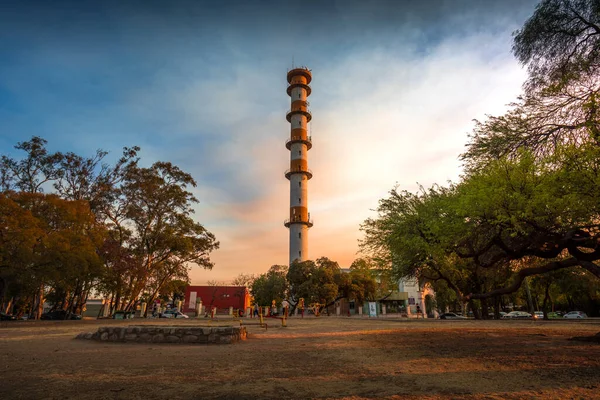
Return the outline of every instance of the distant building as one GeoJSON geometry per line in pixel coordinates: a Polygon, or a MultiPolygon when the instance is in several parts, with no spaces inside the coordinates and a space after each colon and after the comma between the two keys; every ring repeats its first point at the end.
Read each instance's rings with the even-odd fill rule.
{"type": "MultiPolygon", "coordinates": [[[[393,314],[398,313],[410,315],[416,315],[418,305],[425,316],[435,316],[435,311],[432,302],[435,297],[435,293],[428,284],[420,285],[416,278],[406,278],[398,281],[398,289],[387,292],[380,292],[378,296],[374,299],[365,301],[362,307],[356,303],[354,299],[342,299],[339,303],[342,314],[357,314],[359,308],[362,308],[362,313],[366,315],[369,311],[369,302],[375,302],[378,315],[382,314],[384,305],[386,314],[393,314]]],[[[352,271],[348,268],[341,268],[342,273],[349,273],[352,271]]],[[[378,275],[376,279],[379,284],[380,282],[378,275]]]]}
{"type": "Polygon", "coordinates": [[[423,312],[430,315],[434,314],[434,310],[428,308],[425,300],[428,295],[433,299],[435,295],[433,290],[426,284],[421,286],[416,278],[406,278],[406,279],[400,280],[398,285],[399,289],[399,292],[405,293],[407,300],[407,305],[410,309],[411,314],[416,314],[417,304],[423,312]]]}
{"type": "Polygon", "coordinates": [[[244,310],[250,306],[250,296],[248,288],[244,286],[187,286],[185,294],[185,298],[182,312],[186,313],[195,311],[197,302],[200,301],[205,310],[209,310],[213,307],[216,307],[218,311],[222,311],[227,310],[231,307],[244,310]]]}

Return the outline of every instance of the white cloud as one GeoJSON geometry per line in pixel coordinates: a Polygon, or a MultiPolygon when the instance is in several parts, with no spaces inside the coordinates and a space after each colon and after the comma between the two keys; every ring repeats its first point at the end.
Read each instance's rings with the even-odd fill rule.
{"type": "MultiPolygon", "coordinates": [[[[328,256],[347,266],[357,255],[360,223],[373,214],[372,210],[396,183],[409,190],[416,190],[417,182],[426,186],[457,179],[461,171],[458,156],[464,149],[473,118],[481,118],[487,113],[500,113],[519,92],[524,73],[509,54],[505,40],[483,34],[459,40],[448,40],[421,56],[375,49],[349,54],[343,62],[327,68],[314,67],[311,102],[314,120],[312,130],[314,148],[309,152],[309,166],[315,173],[309,185],[309,208],[316,223],[310,234],[310,257],[328,256]]],[[[217,265],[214,271],[191,273],[194,280],[231,278],[240,272],[263,272],[272,264],[286,262],[288,234],[281,222],[286,216],[288,204],[288,184],[282,174],[287,167],[289,154],[283,144],[289,133],[289,126],[284,120],[284,110],[289,100],[285,94],[285,83],[280,82],[277,88],[269,87],[270,80],[259,80],[260,75],[250,74],[252,85],[241,79],[221,97],[217,97],[211,106],[214,113],[226,113],[243,98],[279,97],[279,113],[271,111],[262,116],[253,114],[261,107],[233,107],[237,116],[232,120],[225,118],[223,122],[230,131],[230,136],[212,151],[215,168],[237,167],[230,177],[231,192],[222,191],[213,199],[208,200],[207,227],[225,216],[231,217],[235,224],[215,228],[215,233],[223,238],[222,249],[213,255],[217,265]],[[256,185],[258,194],[250,199],[232,197],[243,185],[256,185]]]]}

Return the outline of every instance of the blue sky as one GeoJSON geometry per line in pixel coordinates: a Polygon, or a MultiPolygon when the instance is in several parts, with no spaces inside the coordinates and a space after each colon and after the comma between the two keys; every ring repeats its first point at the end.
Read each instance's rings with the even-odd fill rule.
{"type": "Polygon", "coordinates": [[[196,218],[221,240],[221,249],[212,255],[216,265],[214,271],[191,270],[192,281],[228,280],[243,272],[263,273],[270,265],[287,263],[288,234],[283,225],[289,206],[288,181],[282,176],[290,161],[284,144],[290,133],[285,114],[289,106],[285,77],[292,64],[309,66],[313,72],[311,103],[313,148],[309,154],[309,166],[315,173],[309,188],[309,209],[315,222],[309,236],[310,257],[328,256],[346,267],[357,255],[360,224],[395,183],[406,189],[457,179],[461,171],[457,157],[463,149],[474,118],[500,113],[519,93],[525,74],[510,53],[511,35],[532,13],[536,2],[520,0],[484,1],[338,1],[170,1],[3,1],[0,16],[0,144],[3,154],[12,154],[12,145],[38,134],[49,141],[49,149],[90,155],[100,147],[117,159],[123,146],[141,145],[143,162],[170,160],[192,174],[198,182],[196,218]]]}

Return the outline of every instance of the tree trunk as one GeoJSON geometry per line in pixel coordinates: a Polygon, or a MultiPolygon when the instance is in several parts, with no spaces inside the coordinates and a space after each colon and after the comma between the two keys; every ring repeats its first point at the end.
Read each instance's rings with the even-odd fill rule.
{"type": "Polygon", "coordinates": [[[475,307],[473,300],[469,300],[469,305],[473,313],[475,319],[479,320],[480,318],[479,311],[477,307],[475,307]]]}
{"type": "Polygon", "coordinates": [[[45,297],[44,294],[44,285],[40,284],[39,288],[35,297],[34,304],[35,304],[33,312],[34,319],[38,320],[40,319],[43,312],[43,306],[45,297]]]}
{"type": "Polygon", "coordinates": [[[543,307],[542,305],[543,311],[543,318],[544,320],[548,320],[549,319],[547,314],[547,302],[550,296],[549,293],[549,289],[551,284],[550,282],[546,284],[545,291],[545,295],[543,301],[543,307]]]}
{"type": "Polygon", "coordinates": [[[493,318],[497,320],[500,319],[500,300],[499,296],[495,296],[496,297],[493,297],[494,316],[495,317],[493,318]]]}
{"type": "Polygon", "coordinates": [[[0,303],[2,306],[0,309],[4,310],[4,298],[7,291],[8,284],[4,278],[0,277],[0,303]]]}
{"type": "Polygon", "coordinates": [[[529,312],[532,316],[534,315],[534,311],[531,293],[529,283],[527,278],[524,279],[524,280],[527,297],[529,312]]]}
{"type": "Polygon", "coordinates": [[[14,299],[14,297],[11,297],[8,302],[4,304],[2,309],[5,313],[12,314],[12,307],[14,299]]]}
{"type": "Polygon", "coordinates": [[[111,300],[111,310],[110,314],[112,315],[113,314],[117,311],[121,300],[121,296],[120,289],[118,289],[118,290],[114,296],[111,300]]]}
{"type": "Polygon", "coordinates": [[[488,308],[487,299],[481,299],[481,303],[482,319],[486,320],[489,319],[488,308]]]}

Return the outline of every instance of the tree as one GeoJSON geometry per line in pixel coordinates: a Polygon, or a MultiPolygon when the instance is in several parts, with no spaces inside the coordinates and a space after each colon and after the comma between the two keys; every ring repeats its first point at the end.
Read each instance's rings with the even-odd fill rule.
{"type": "Polygon", "coordinates": [[[164,284],[161,289],[159,298],[160,297],[165,301],[173,300],[172,301],[174,305],[178,299],[184,300],[185,294],[186,289],[189,284],[189,280],[177,279],[172,279],[164,284]]]}
{"type": "Polygon", "coordinates": [[[351,264],[349,273],[340,275],[345,278],[347,278],[344,284],[340,285],[339,292],[346,298],[355,300],[361,306],[366,300],[374,300],[383,287],[385,292],[389,289],[387,276],[374,266],[372,260],[363,258],[358,258],[351,264]],[[377,282],[379,277],[380,284],[377,282]]]}
{"type": "Polygon", "coordinates": [[[390,259],[395,277],[415,277],[432,281],[443,280],[454,290],[458,298],[485,300],[517,291],[525,277],[580,265],[597,276],[600,271],[594,261],[599,259],[598,242],[598,199],[600,195],[597,188],[599,182],[598,168],[588,168],[596,163],[598,149],[591,147],[582,154],[582,148],[561,147],[553,156],[540,160],[523,152],[518,159],[505,158],[489,163],[486,168],[466,175],[461,183],[446,188],[436,187],[415,194],[393,190],[388,198],[380,201],[379,218],[366,220],[362,227],[366,237],[362,243],[363,250],[390,259]]]}
{"type": "Polygon", "coordinates": [[[529,18],[521,29],[515,32],[513,50],[514,54],[520,62],[528,67],[529,79],[526,88],[531,91],[552,86],[564,86],[578,83],[585,76],[597,75],[600,64],[600,3],[596,0],[543,0],[537,6],[533,16],[529,18]]]}
{"type": "Polygon", "coordinates": [[[8,191],[17,190],[29,193],[35,193],[42,192],[45,184],[57,178],[60,172],[58,166],[63,156],[59,153],[55,153],[49,154],[46,148],[47,141],[39,137],[35,136],[29,141],[25,142],[19,142],[14,148],[25,151],[27,155],[24,159],[18,161],[4,155],[0,158],[0,178],[1,190],[5,192],[8,191]]]}
{"type": "Polygon", "coordinates": [[[219,246],[213,234],[191,218],[193,211],[192,205],[199,201],[187,190],[187,186],[196,186],[196,182],[191,176],[170,163],[158,161],[149,168],[141,168],[133,164],[127,168],[115,202],[106,213],[113,231],[118,233],[119,243],[131,253],[135,266],[132,272],[127,278],[127,282],[119,282],[117,291],[122,290],[125,295],[123,309],[128,310],[133,307],[138,296],[146,289],[150,292],[150,303],[154,300],[165,283],[172,279],[179,279],[187,277],[187,270],[191,263],[210,270],[213,265],[208,255],[219,246]]]}
{"type": "Polygon", "coordinates": [[[1,219],[9,224],[5,227],[15,231],[15,236],[24,240],[16,247],[8,241],[2,255],[2,261],[8,264],[0,270],[3,281],[16,283],[24,292],[31,296],[31,313],[34,318],[39,318],[48,289],[62,300],[61,307],[71,311],[84,304],[83,294],[88,283],[100,275],[101,261],[96,251],[103,239],[104,227],[97,223],[86,202],[64,200],[55,195],[22,192],[2,195],[3,205],[1,219]],[[24,219],[16,225],[10,218],[16,215],[24,219]]]}
{"type": "Polygon", "coordinates": [[[539,157],[551,155],[557,146],[566,144],[579,145],[588,143],[599,144],[600,136],[599,118],[600,62],[600,6],[597,0],[543,0],[538,5],[534,14],[515,35],[513,52],[519,61],[528,68],[529,76],[525,86],[526,91],[506,114],[498,117],[490,116],[483,122],[477,122],[468,150],[462,157],[469,168],[477,167],[489,159],[518,154],[517,150],[526,149],[539,157]]]}
{"type": "Polygon", "coordinates": [[[25,152],[25,157],[19,160],[3,155],[0,160],[0,183],[3,195],[1,211],[15,210],[22,220],[20,224],[6,216],[10,230],[21,230],[11,237],[26,237],[18,247],[13,239],[1,238],[6,246],[0,253],[0,293],[4,302],[7,286],[10,280],[15,297],[26,298],[31,295],[31,284],[37,285],[36,304],[38,316],[46,293],[52,299],[55,307],[80,311],[93,287],[98,293],[110,295],[113,309],[133,309],[144,292],[152,302],[168,282],[175,280],[188,280],[188,270],[193,264],[205,268],[213,268],[208,254],[219,246],[213,234],[192,219],[193,205],[198,201],[187,188],[197,185],[191,176],[169,162],[158,162],[147,168],[138,167],[138,147],[124,148],[123,155],[113,166],[103,162],[108,153],[99,149],[93,157],[83,157],[73,153],[49,153],[44,139],[34,136],[30,141],[19,143],[16,148],[25,152]],[[50,250],[79,241],[81,245],[67,254],[50,250]],[[73,215],[85,216],[93,219],[87,222],[92,229],[85,230],[73,215]],[[54,259],[45,261],[43,273],[34,267],[43,255],[54,259]],[[32,196],[53,189],[56,194],[49,197],[32,196]],[[50,239],[55,240],[52,247],[40,248],[50,239]],[[93,251],[88,245],[93,245],[94,259],[85,257],[93,251]],[[28,261],[23,252],[30,254],[33,258],[28,261]],[[98,259],[103,260],[103,266],[95,264],[98,259]],[[57,227],[61,228],[59,241],[57,227]],[[67,212],[69,208],[79,211],[67,212]],[[27,268],[16,268],[23,264],[27,268]]]}
{"type": "Polygon", "coordinates": [[[462,156],[467,170],[460,182],[446,188],[438,186],[415,194],[393,191],[389,198],[380,201],[378,218],[365,220],[363,250],[388,259],[396,276],[415,276],[431,280],[443,281],[454,290],[459,299],[482,301],[482,310],[488,310],[483,303],[491,297],[497,304],[500,296],[516,292],[526,277],[579,266],[600,278],[600,247],[598,174],[600,162],[600,114],[598,104],[599,84],[600,31],[598,27],[600,4],[596,1],[570,0],[544,0],[538,6],[534,14],[516,34],[513,50],[518,59],[530,69],[525,92],[506,114],[477,123],[466,152],[462,156]]]}
{"type": "Polygon", "coordinates": [[[346,278],[342,273],[337,262],[331,260],[326,257],[322,257],[314,261],[310,260],[302,261],[294,261],[290,266],[287,277],[290,287],[290,297],[296,305],[300,298],[304,298],[306,304],[316,303],[321,304],[323,308],[331,305],[336,301],[343,298],[343,294],[339,297],[340,290],[340,286],[348,285],[346,278]]]}
{"type": "Polygon", "coordinates": [[[288,297],[288,284],[286,277],[289,267],[281,265],[273,265],[268,272],[257,277],[250,286],[251,293],[254,299],[254,303],[260,306],[270,306],[273,300],[278,304],[288,297]]]}
{"type": "Polygon", "coordinates": [[[248,274],[242,273],[232,280],[232,285],[236,286],[240,286],[251,287],[253,282],[257,277],[257,276],[253,274],[248,274]]]}
{"type": "MultiPolygon", "coordinates": [[[[0,193],[0,300],[4,301],[11,285],[20,285],[23,272],[33,263],[35,258],[32,250],[36,243],[40,241],[44,234],[39,220],[28,210],[22,207],[15,201],[14,196],[7,193],[0,193]]],[[[7,301],[0,309],[7,312],[8,308],[12,305],[12,301],[7,301]]]]}

